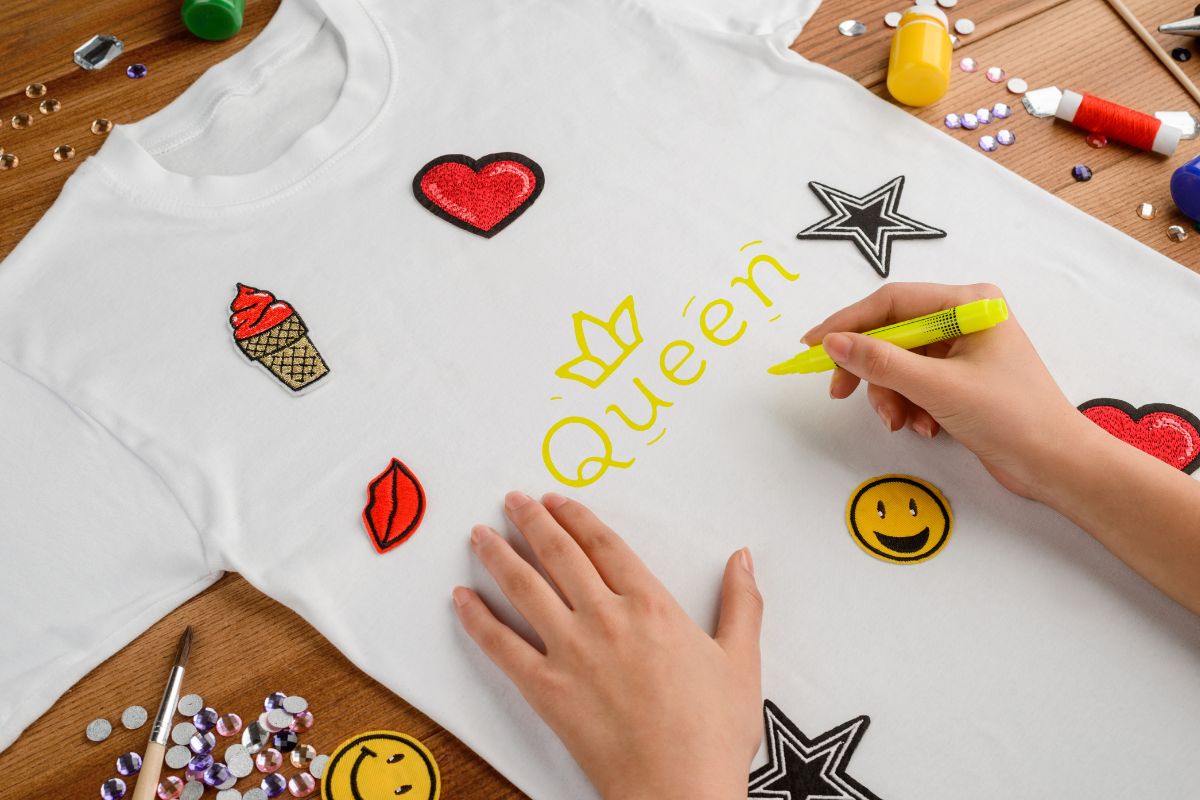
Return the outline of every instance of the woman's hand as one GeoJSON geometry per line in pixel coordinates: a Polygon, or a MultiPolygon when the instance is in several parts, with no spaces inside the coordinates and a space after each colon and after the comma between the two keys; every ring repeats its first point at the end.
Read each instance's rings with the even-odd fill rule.
{"type": "Polygon", "coordinates": [[[1008,320],[991,329],[909,351],[881,340],[849,332],[870,330],[980,299],[1002,297],[1001,290],[992,285],[954,286],[914,283],[890,283],[864,299],[833,314],[802,337],[809,345],[822,344],[837,364],[829,391],[836,400],[848,397],[863,379],[868,382],[867,398],[889,431],[907,427],[928,438],[943,429],[975,454],[994,477],[1008,489],[1026,497],[1045,499],[1038,494],[1055,449],[1094,433],[1096,427],[1082,416],[1062,393],[1011,311],[1008,320]]]}
{"type": "Polygon", "coordinates": [[[868,398],[890,431],[906,425],[924,436],[934,436],[941,427],[975,453],[992,475],[1009,490],[1040,501],[1068,517],[1161,590],[1195,613],[1200,613],[1200,484],[1179,470],[1110,435],[1078,412],[1061,392],[1013,315],[994,328],[911,351],[851,331],[867,330],[984,298],[1000,296],[1000,290],[992,285],[959,286],[896,283],[888,285],[867,298],[834,314],[803,337],[811,344],[821,342],[838,365],[829,390],[834,399],[848,397],[862,379],[869,382],[868,398]]]}
{"type": "Polygon", "coordinates": [[[540,503],[516,491],[505,497],[506,513],[528,541],[552,582],[548,582],[492,528],[475,526],[470,545],[517,611],[530,623],[546,646],[544,654],[497,619],[475,592],[459,586],[452,592],[457,613],[468,634],[515,684],[534,709],[557,734],[605,799],[633,800],[684,797],[694,800],[728,800],[745,796],[749,767],[762,735],[759,642],[762,607],[748,550],[739,550],[728,560],[723,579],[720,619],[715,638],[700,630],[623,540],[580,503],[549,493],[540,503]]]}

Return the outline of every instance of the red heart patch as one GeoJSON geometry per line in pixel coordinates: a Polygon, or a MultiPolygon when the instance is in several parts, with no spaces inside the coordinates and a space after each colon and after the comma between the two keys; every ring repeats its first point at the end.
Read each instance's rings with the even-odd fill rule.
{"type": "Polygon", "coordinates": [[[1184,409],[1168,404],[1150,404],[1137,408],[1120,400],[1101,398],[1082,403],[1078,408],[1084,415],[1116,437],[1189,474],[1200,468],[1200,419],[1184,409]]]}
{"type": "Polygon", "coordinates": [[[413,181],[413,190],[417,200],[431,212],[459,227],[489,239],[515,220],[536,200],[544,185],[544,173],[536,162],[518,153],[505,152],[491,154],[477,160],[461,154],[445,155],[431,161],[418,172],[413,181]]]}

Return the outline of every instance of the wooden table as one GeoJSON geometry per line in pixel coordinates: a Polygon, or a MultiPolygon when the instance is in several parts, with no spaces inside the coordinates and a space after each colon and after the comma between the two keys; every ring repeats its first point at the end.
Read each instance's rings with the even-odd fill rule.
{"type": "MultiPolygon", "coordinates": [[[[326,753],[351,733],[381,726],[406,731],[425,741],[441,763],[445,798],[500,800],[524,796],[447,732],[356,669],[300,618],[231,574],[165,618],[79,682],[0,757],[0,794],[18,787],[22,798],[96,797],[118,754],[143,747],[147,730],[126,731],[116,722],[125,706],[138,703],[153,712],[178,634],[188,622],[196,627],[197,643],[186,686],[218,709],[252,717],[267,692],[278,690],[307,696],[317,721],[307,740],[326,753]],[[113,736],[100,745],[87,742],[82,734],[88,721],[102,715],[117,724],[113,736]]],[[[88,127],[97,116],[130,123],[165,105],[206,69],[248,43],[272,14],[278,0],[249,0],[243,32],[228,43],[202,43],[183,30],[175,2],[58,0],[53,6],[32,0],[14,0],[0,9],[0,28],[7,32],[0,72],[0,146],[20,157],[19,167],[0,174],[0,257],[7,255],[51,203],[74,166],[103,143],[88,127]],[[86,73],[71,64],[71,51],[94,33],[111,32],[125,40],[125,55],[100,73],[86,73]],[[44,116],[23,90],[30,81],[44,82],[63,110],[44,116]],[[34,116],[27,130],[12,130],[7,120],[22,110],[34,116]],[[138,81],[125,77],[126,65],[145,62],[150,74],[138,81]],[[51,152],[63,143],[75,147],[75,159],[56,163],[51,152]]],[[[1200,237],[1172,206],[1168,189],[1170,172],[1200,151],[1200,140],[1183,142],[1176,156],[1164,159],[1114,144],[1098,151],[1087,146],[1081,133],[1065,124],[1029,117],[1019,106],[1019,98],[982,75],[956,72],[948,95],[937,105],[913,112],[965,146],[975,147],[981,132],[947,131],[940,125],[944,115],[1007,101],[1016,110],[1003,124],[1017,134],[1017,143],[990,155],[1019,174],[1192,269],[1200,270],[1200,237]],[[1075,163],[1087,163],[1096,174],[1089,183],[1076,183],[1069,174],[1075,163]],[[1168,240],[1164,231],[1172,223],[1184,224],[1192,235],[1181,244],[1168,240]],[[1133,211],[1143,201],[1160,209],[1154,220],[1141,220],[1133,211]]],[[[1091,92],[1143,110],[1200,111],[1102,0],[961,0],[949,15],[974,19],[977,32],[963,38],[954,60],[970,55],[984,68],[997,64],[1035,87],[1052,84],[1091,92]]],[[[906,2],[826,0],[793,48],[811,59],[841,70],[883,97],[889,30],[882,23],[884,12],[905,8],[906,2]],[[851,16],[866,22],[870,32],[855,39],[839,35],[836,23],[851,16]]],[[[1190,4],[1158,0],[1132,0],[1129,4],[1148,27],[1190,14],[1190,4]]],[[[997,217],[991,246],[1010,248],[1014,258],[1034,257],[1037,249],[997,217]]],[[[950,174],[944,190],[969,203],[972,186],[956,184],[950,174]]],[[[1200,82],[1199,56],[1182,66],[1200,82]]],[[[1192,41],[1159,36],[1168,49],[1192,41]]]]}

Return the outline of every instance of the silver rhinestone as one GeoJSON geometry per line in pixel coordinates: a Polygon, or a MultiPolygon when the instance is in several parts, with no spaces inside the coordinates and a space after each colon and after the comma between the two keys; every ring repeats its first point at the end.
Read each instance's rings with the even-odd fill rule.
{"type": "Polygon", "coordinates": [[[171,735],[171,740],[179,745],[187,745],[190,741],[197,731],[194,725],[190,722],[181,722],[174,726],[171,735]]]}
{"type": "Polygon", "coordinates": [[[88,724],[86,728],[86,736],[90,741],[97,742],[103,741],[111,735],[112,729],[111,723],[104,719],[95,719],[88,724]]]}
{"type": "Polygon", "coordinates": [[[203,700],[201,696],[197,694],[189,694],[180,698],[177,705],[177,710],[180,715],[187,717],[191,717],[203,709],[203,700]]]}
{"type": "Polygon", "coordinates": [[[1009,92],[1016,94],[1023,94],[1027,92],[1028,88],[1028,83],[1023,78],[1015,77],[1008,80],[1006,85],[1009,92]]]}
{"type": "Polygon", "coordinates": [[[1179,242],[1186,240],[1189,237],[1187,231],[1182,227],[1178,225],[1170,225],[1167,230],[1167,235],[1172,241],[1179,242]]]}
{"type": "Polygon", "coordinates": [[[198,800],[203,795],[205,787],[203,783],[192,780],[188,780],[185,784],[181,794],[180,793],[179,800],[198,800]]]}
{"type": "Polygon", "coordinates": [[[851,37],[859,36],[867,32],[867,25],[861,21],[855,20],[846,20],[839,23],[838,28],[839,32],[844,36],[851,37]]]}
{"type": "Polygon", "coordinates": [[[1062,91],[1057,87],[1051,86],[1029,91],[1022,98],[1022,104],[1030,115],[1040,118],[1054,117],[1062,97],[1062,91]]]}
{"type": "Polygon", "coordinates": [[[1155,112],[1154,116],[1165,124],[1180,130],[1181,134],[1181,139],[1192,139],[1197,137],[1197,121],[1189,112],[1155,112]]]}
{"type": "Polygon", "coordinates": [[[328,761],[330,756],[322,754],[313,759],[309,767],[309,773],[318,780],[322,778],[328,761]]]}
{"type": "Polygon", "coordinates": [[[282,709],[274,709],[267,713],[267,721],[272,725],[282,730],[288,728],[294,720],[293,715],[282,709]]]}
{"type": "Polygon", "coordinates": [[[122,714],[121,721],[126,729],[134,730],[140,728],[146,723],[148,716],[146,709],[141,706],[136,705],[128,707],[122,714]]]}
{"type": "Polygon", "coordinates": [[[248,750],[244,745],[234,744],[225,749],[224,760],[231,773],[239,779],[250,775],[254,768],[253,761],[248,750]]]}
{"type": "Polygon", "coordinates": [[[165,756],[165,761],[168,766],[173,769],[183,769],[188,763],[193,755],[187,746],[181,745],[175,745],[167,750],[165,756]]]}
{"type": "Polygon", "coordinates": [[[76,64],[86,70],[98,70],[106,66],[120,56],[123,51],[123,44],[121,40],[112,35],[96,35],[74,50],[73,59],[76,64]]]}
{"type": "Polygon", "coordinates": [[[266,746],[270,738],[270,732],[263,726],[257,720],[247,725],[242,734],[242,744],[250,755],[256,754],[266,746]]]}
{"type": "Polygon", "coordinates": [[[954,28],[956,32],[962,35],[967,35],[972,34],[975,30],[975,24],[972,20],[965,18],[960,18],[954,22],[954,28]]]}
{"type": "Polygon", "coordinates": [[[885,25],[892,28],[898,27],[902,16],[900,12],[893,11],[886,14],[885,13],[884,20],[885,25]]]}
{"type": "Polygon", "coordinates": [[[265,791],[258,787],[254,787],[245,792],[242,796],[242,800],[268,800],[268,798],[265,791]]]}
{"type": "Polygon", "coordinates": [[[282,709],[288,713],[294,715],[304,712],[308,709],[308,701],[302,696],[293,695],[285,698],[282,702],[282,709]]]}
{"type": "Polygon", "coordinates": [[[216,800],[243,800],[243,795],[239,790],[232,788],[228,788],[218,791],[216,796],[216,800]]]}

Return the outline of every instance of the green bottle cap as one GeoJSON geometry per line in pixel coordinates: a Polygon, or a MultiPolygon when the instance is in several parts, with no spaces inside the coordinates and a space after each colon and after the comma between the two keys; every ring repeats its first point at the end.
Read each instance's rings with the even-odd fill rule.
{"type": "Polygon", "coordinates": [[[218,41],[227,39],[239,32],[243,22],[244,0],[184,0],[181,11],[183,22],[191,33],[202,39],[218,41]]]}

